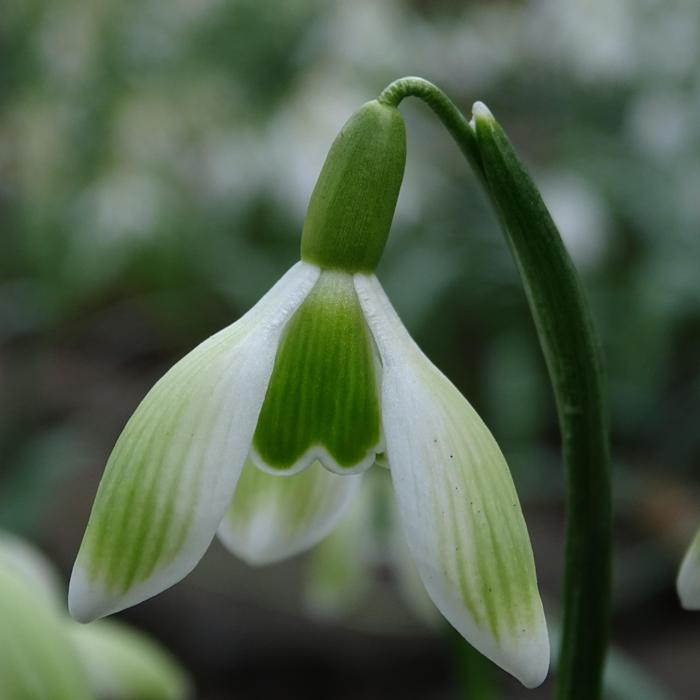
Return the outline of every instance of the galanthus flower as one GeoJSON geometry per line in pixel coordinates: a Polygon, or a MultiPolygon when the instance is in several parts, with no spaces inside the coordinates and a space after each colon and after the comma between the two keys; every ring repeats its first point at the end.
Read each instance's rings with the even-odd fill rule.
{"type": "Polygon", "coordinates": [[[458,390],[428,359],[410,337],[374,274],[389,232],[405,164],[404,122],[396,108],[375,100],[363,106],[345,125],[332,147],[312,195],[302,237],[301,258],[245,316],[207,340],[178,362],[150,391],[126,425],[108,461],[72,575],[68,604],[75,619],[88,621],[139,603],[181,580],[200,560],[217,531],[228,547],[253,564],[275,561],[313,546],[335,526],[354,493],[361,474],[378,462],[389,466],[405,539],[429,596],[451,624],[479,650],[530,687],[539,684],[548,672],[549,644],[526,525],[506,462],[491,433],[458,390]]]}

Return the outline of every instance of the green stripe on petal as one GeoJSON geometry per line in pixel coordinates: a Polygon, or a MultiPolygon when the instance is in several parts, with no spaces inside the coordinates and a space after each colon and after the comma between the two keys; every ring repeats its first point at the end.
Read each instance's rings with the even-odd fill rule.
{"type": "Polygon", "coordinates": [[[48,698],[52,700],[89,700],[93,697],[76,651],[67,636],[67,626],[50,599],[44,599],[45,592],[22,572],[15,571],[12,566],[0,565],[0,698],[11,700],[34,700],[48,698]]]}
{"type": "Polygon", "coordinates": [[[686,609],[691,610],[700,610],[700,531],[698,531],[683,560],[679,573],[677,581],[677,589],[682,606],[686,609]]]}
{"type": "Polygon", "coordinates": [[[337,475],[324,468],[318,461],[302,472],[288,476],[286,473],[274,475],[262,471],[249,460],[244,467],[231,504],[218,530],[218,537],[228,549],[250,564],[258,565],[276,562],[304,551],[314,546],[332,530],[345,513],[346,507],[356,492],[361,475],[337,475]]]}
{"type": "Polygon", "coordinates": [[[546,675],[549,663],[549,643],[528,534],[510,473],[494,438],[463,396],[426,358],[407,333],[374,276],[355,275],[355,282],[359,297],[380,352],[383,365],[382,392],[383,420],[389,463],[405,535],[428,593],[449,622],[475,647],[530,688],[540,684],[546,675]]]}
{"type": "Polygon", "coordinates": [[[324,271],[310,294],[290,321],[282,339],[254,438],[252,457],[262,469],[273,470],[299,471],[318,458],[330,470],[340,473],[358,472],[372,466],[376,452],[381,451],[380,411],[377,387],[377,360],[373,344],[358,301],[351,276],[342,272],[324,271]]]}
{"type": "Polygon", "coordinates": [[[139,602],[167,588],[189,572],[205,552],[229,504],[248,452],[283,328],[317,281],[320,269],[301,262],[291,269],[245,317],[208,339],[175,365],[149,392],[127,424],[110,457],[101,482],[71,580],[68,603],[74,618],[84,621],[108,614],[139,602]]]}

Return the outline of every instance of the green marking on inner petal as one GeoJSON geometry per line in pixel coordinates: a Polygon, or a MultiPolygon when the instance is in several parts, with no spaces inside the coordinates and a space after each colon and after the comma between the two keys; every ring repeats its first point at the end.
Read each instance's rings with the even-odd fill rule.
{"type": "MultiPolygon", "coordinates": [[[[335,462],[326,467],[352,468],[362,463],[378,449],[381,438],[379,405],[374,348],[354,288],[351,275],[325,270],[310,294],[289,322],[276,357],[272,376],[260,415],[253,443],[257,455],[267,466],[278,469],[290,469],[311,450],[322,447],[335,462]]],[[[316,455],[323,461],[322,453],[316,455]]]]}
{"type": "Polygon", "coordinates": [[[310,516],[317,513],[320,503],[327,495],[334,483],[328,480],[339,478],[326,471],[317,463],[300,473],[288,477],[271,475],[263,472],[249,460],[246,464],[237,485],[231,505],[226,516],[234,527],[247,527],[260,509],[270,505],[276,506],[276,512],[285,528],[285,536],[293,536],[308,525],[310,516]]]}

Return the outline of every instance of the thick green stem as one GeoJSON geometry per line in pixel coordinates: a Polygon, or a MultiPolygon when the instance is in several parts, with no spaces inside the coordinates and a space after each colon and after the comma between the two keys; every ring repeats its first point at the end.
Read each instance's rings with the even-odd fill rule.
{"type": "Polygon", "coordinates": [[[518,159],[502,129],[482,104],[476,107],[472,125],[439,88],[419,78],[405,78],[392,83],[380,94],[379,101],[395,106],[406,96],[415,96],[427,103],[440,119],[472,165],[493,204],[520,273],[552,383],[557,406],[566,468],[567,506],[565,568],[563,602],[563,630],[555,694],[557,700],[596,700],[601,697],[602,679],[608,637],[611,540],[611,491],[608,428],[599,351],[590,315],[578,275],[536,187],[518,159]]]}

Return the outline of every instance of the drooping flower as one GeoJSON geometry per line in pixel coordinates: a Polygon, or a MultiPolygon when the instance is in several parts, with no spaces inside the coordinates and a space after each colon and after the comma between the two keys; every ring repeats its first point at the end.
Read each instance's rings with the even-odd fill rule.
{"type": "Polygon", "coordinates": [[[429,596],[452,625],[479,650],[530,687],[540,683],[548,671],[549,645],[527,530],[507,465],[491,433],[458,390],[423,354],[404,327],[374,274],[387,238],[403,174],[406,131],[396,108],[374,101],[363,106],[344,127],[332,147],[311,198],[302,238],[301,259],[244,317],[207,340],[176,364],[150,391],[127,424],[108,461],[71,579],[69,603],[73,617],[84,622],[141,602],[183,578],[201,558],[217,530],[226,545],[251,563],[269,563],[311,547],[334,527],[356,490],[361,474],[378,461],[388,463],[406,540],[429,596]]]}

